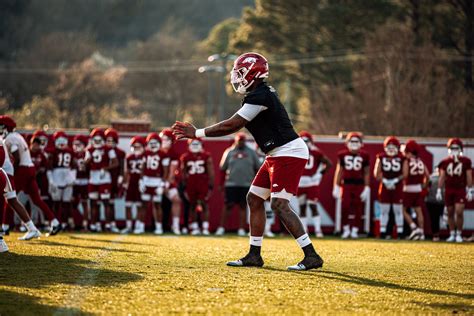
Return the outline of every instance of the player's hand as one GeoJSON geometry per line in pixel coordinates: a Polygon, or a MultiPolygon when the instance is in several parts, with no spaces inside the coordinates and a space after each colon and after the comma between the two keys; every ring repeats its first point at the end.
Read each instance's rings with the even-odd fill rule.
{"type": "Polygon", "coordinates": [[[319,186],[321,182],[322,178],[322,174],[321,172],[317,172],[314,176],[313,179],[316,186],[319,186]]]}
{"type": "Polygon", "coordinates": [[[99,179],[100,177],[100,179],[104,179],[105,177],[105,169],[100,169],[99,179]]]}
{"type": "Polygon", "coordinates": [[[139,191],[142,193],[144,193],[146,189],[146,187],[144,181],[140,179],[139,182],[139,191]]]}
{"type": "Polygon", "coordinates": [[[176,137],[177,139],[194,138],[195,136],[196,131],[196,127],[192,125],[192,124],[188,122],[184,122],[176,121],[174,125],[173,123],[172,129],[173,133],[176,137]]]}
{"type": "Polygon", "coordinates": [[[360,197],[363,202],[367,201],[369,197],[370,191],[370,190],[369,186],[365,186],[364,189],[361,194],[360,197]]]}
{"type": "Polygon", "coordinates": [[[441,188],[438,188],[436,194],[436,200],[438,201],[442,201],[443,199],[442,192],[441,188]]]}
{"type": "Polygon", "coordinates": [[[333,197],[336,199],[340,198],[340,190],[341,190],[339,185],[334,185],[332,193],[333,197]]]}
{"type": "Polygon", "coordinates": [[[474,188],[469,188],[467,191],[466,198],[468,202],[471,202],[474,198],[474,188]]]}

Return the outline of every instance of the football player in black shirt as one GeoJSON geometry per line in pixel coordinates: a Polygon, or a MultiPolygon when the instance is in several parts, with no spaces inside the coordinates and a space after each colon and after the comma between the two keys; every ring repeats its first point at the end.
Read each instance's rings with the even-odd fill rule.
{"type": "Polygon", "coordinates": [[[266,155],[265,161],[255,177],[247,196],[247,200],[250,210],[250,249],[248,254],[239,260],[228,262],[228,266],[256,266],[261,267],[264,263],[260,253],[265,226],[266,217],[264,205],[264,201],[271,198],[271,207],[294,237],[304,252],[304,259],[298,264],[288,267],[289,270],[306,270],[323,267],[323,260],[316,252],[298,216],[291,208],[289,202],[292,197],[297,194],[298,184],[309,155],[307,146],[295,131],[284,107],[280,101],[275,89],[267,84],[264,80],[269,74],[268,62],[262,55],[255,53],[245,53],[237,58],[231,72],[231,82],[235,91],[245,95],[240,110],[230,118],[206,128],[197,130],[191,123],[177,121],[172,128],[178,139],[200,137],[215,137],[228,135],[246,127],[252,135],[260,148],[266,155]]]}

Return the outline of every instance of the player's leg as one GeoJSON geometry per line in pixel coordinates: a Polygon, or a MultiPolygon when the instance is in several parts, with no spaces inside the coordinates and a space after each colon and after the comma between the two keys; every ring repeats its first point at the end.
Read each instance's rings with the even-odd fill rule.
{"type": "Polygon", "coordinates": [[[19,238],[21,240],[28,240],[33,238],[37,238],[41,236],[41,234],[31,219],[31,218],[28,213],[24,207],[18,200],[15,196],[14,198],[8,199],[7,202],[10,207],[15,211],[22,221],[27,229],[27,231],[25,235],[19,238]]]}
{"type": "Polygon", "coordinates": [[[132,232],[133,230],[132,210],[133,204],[131,201],[126,201],[125,208],[126,225],[125,228],[120,231],[121,234],[128,234],[132,232]]]}
{"type": "Polygon", "coordinates": [[[246,236],[247,234],[246,229],[247,213],[247,209],[246,196],[248,192],[249,191],[245,192],[242,188],[238,188],[239,192],[238,193],[239,197],[237,205],[239,213],[239,224],[238,235],[241,236],[246,236]],[[242,201],[242,197],[241,199],[242,194],[245,197],[242,201]]]}
{"type": "Polygon", "coordinates": [[[198,202],[201,204],[202,210],[202,231],[203,235],[207,236],[210,235],[209,228],[209,209],[207,201],[204,199],[203,199],[198,202]]]}
{"type": "Polygon", "coordinates": [[[458,242],[463,242],[462,233],[463,226],[464,220],[464,210],[465,206],[464,203],[456,203],[454,209],[455,207],[455,211],[456,219],[455,218],[456,226],[456,234],[455,241],[458,242]]]}
{"type": "Polygon", "coordinates": [[[396,203],[398,204],[392,204],[395,219],[395,223],[397,227],[397,234],[400,236],[403,232],[404,221],[402,204],[396,203]]]}
{"type": "Polygon", "coordinates": [[[350,237],[350,219],[352,210],[351,203],[351,190],[349,185],[343,185],[342,187],[341,204],[341,215],[342,233],[341,237],[342,239],[346,239],[350,237]]]}
{"type": "Polygon", "coordinates": [[[182,202],[178,192],[178,189],[175,187],[171,187],[173,188],[169,188],[167,192],[167,196],[171,203],[171,207],[172,223],[171,227],[172,231],[175,235],[179,235],[181,234],[180,229],[180,222],[181,208],[182,202]]]}
{"type": "Polygon", "coordinates": [[[302,224],[305,231],[306,232],[308,232],[308,226],[307,207],[307,198],[306,194],[300,194],[302,195],[298,195],[298,199],[300,210],[300,219],[302,224]]]}
{"type": "Polygon", "coordinates": [[[313,200],[309,202],[309,207],[311,211],[312,215],[313,225],[314,225],[315,235],[318,239],[324,237],[321,226],[321,217],[318,210],[318,202],[313,200]]]}
{"type": "Polygon", "coordinates": [[[386,203],[380,203],[380,212],[381,210],[380,217],[380,226],[381,238],[385,238],[385,236],[387,233],[387,225],[389,220],[390,204],[386,203]]]}
{"type": "Polygon", "coordinates": [[[237,187],[224,187],[225,193],[225,206],[221,216],[220,222],[220,226],[217,229],[215,234],[219,236],[224,234],[225,232],[225,227],[233,209],[236,205],[238,203],[237,198],[237,187]]]}
{"type": "Polygon", "coordinates": [[[161,202],[154,198],[153,199],[153,212],[155,223],[155,227],[154,234],[159,235],[163,234],[162,218],[163,214],[162,211],[161,202]]]}

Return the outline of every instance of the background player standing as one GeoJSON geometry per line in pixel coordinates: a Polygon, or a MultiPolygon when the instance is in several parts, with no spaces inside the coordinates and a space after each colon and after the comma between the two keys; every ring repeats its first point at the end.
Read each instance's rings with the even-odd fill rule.
{"type": "Polygon", "coordinates": [[[369,170],[370,166],[370,161],[369,154],[365,151],[361,149],[362,145],[362,134],[357,132],[350,132],[346,138],[346,148],[338,152],[338,161],[334,178],[333,197],[342,199],[341,205],[343,232],[341,237],[344,239],[349,238],[357,238],[365,201],[367,204],[370,193],[370,174],[369,170]]]}
{"type": "Polygon", "coordinates": [[[180,159],[181,163],[183,181],[185,186],[185,193],[190,204],[190,208],[192,216],[192,222],[190,226],[191,231],[191,235],[199,235],[201,232],[198,225],[199,215],[201,215],[202,227],[202,235],[209,235],[209,216],[208,199],[213,190],[214,180],[214,174],[212,158],[209,152],[204,151],[201,139],[197,138],[188,140],[188,151],[182,155],[180,159]]]}
{"type": "Polygon", "coordinates": [[[131,139],[131,153],[126,157],[124,179],[123,185],[126,193],[125,195],[126,207],[126,227],[120,232],[126,234],[133,232],[136,234],[141,234],[145,232],[145,213],[142,207],[142,202],[139,188],[139,184],[145,162],[144,153],[144,149],[146,145],[146,140],[140,136],[136,136],[131,139]],[[135,228],[133,231],[132,212],[132,207],[135,206],[137,214],[135,224],[135,228]]]}
{"type": "Polygon", "coordinates": [[[472,201],[474,194],[474,188],[472,185],[472,164],[470,159],[462,155],[463,151],[463,142],[458,138],[450,138],[447,144],[449,156],[441,161],[439,165],[439,176],[437,194],[436,193],[437,200],[443,200],[441,188],[445,185],[445,194],[444,198],[448,213],[448,224],[450,232],[450,237],[446,240],[449,242],[462,242],[462,229],[463,227],[465,200],[472,201]],[[466,195],[466,186],[468,189],[466,195]]]}
{"type": "Polygon", "coordinates": [[[403,195],[403,206],[404,218],[409,224],[412,231],[408,239],[417,240],[425,240],[424,229],[424,219],[422,207],[424,202],[422,192],[423,188],[426,187],[429,177],[429,173],[426,166],[419,156],[420,146],[413,140],[407,140],[404,150],[405,158],[406,158],[403,165],[403,176],[404,180],[403,195]],[[408,208],[413,208],[416,214],[418,225],[413,221],[411,216],[408,212],[408,208]]]}
{"type": "Polygon", "coordinates": [[[390,236],[391,232],[387,232],[387,226],[391,209],[393,211],[398,234],[403,234],[403,212],[402,208],[403,188],[403,169],[402,171],[404,157],[400,152],[400,142],[395,136],[389,136],[384,141],[384,152],[377,154],[374,170],[374,177],[380,182],[378,192],[378,199],[380,204],[381,212],[380,222],[381,224],[380,231],[383,238],[388,233],[390,236]]]}
{"type": "MultiPolygon", "coordinates": [[[[116,154],[118,162],[118,165],[110,170],[111,178],[111,185],[110,208],[109,219],[108,219],[111,223],[115,223],[115,209],[116,199],[122,197],[122,186],[123,182],[124,166],[126,153],[121,149],[117,146],[119,141],[119,137],[118,133],[115,129],[111,128],[107,128],[104,133],[107,145],[111,148],[113,148],[116,154]]],[[[111,229],[107,223],[105,228],[111,229]]]]}
{"type": "Polygon", "coordinates": [[[266,84],[263,80],[268,77],[269,71],[268,62],[262,55],[255,53],[246,53],[236,58],[231,74],[231,82],[235,91],[244,95],[241,109],[230,118],[206,128],[197,130],[191,123],[176,122],[173,126],[173,131],[178,138],[211,137],[223,136],[236,132],[245,126],[252,135],[259,146],[267,155],[266,159],[255,178],[246,199],[250,209],[250,246],[249,253],[239,260],[228,262],[228,266],[263,266],[264,262],[260,254],[265,226],[266,216],[264,206],[264,201],[271,197],[272,208],[282,221],[304,252],[305,256],[301,262],[287,268],[291,270],[305,270],[322,267],[323,261],[316,252],[297,214],[291,209],[289,201],[297,193],[298,183],[308,158],[308,151],[307,147],[294,130],[285,108],[281,103],[274,88],[266,84]]]}
{"type": "Polygon", "coordinates": [[[308,217],[306,212],[307,210],[307,205],[310,209],[315,230],[315,235],[320,238],[324,236],[321,229],[321,217],[318,211],[317,206],[319,195],[319,186],[324,173],[332,166],[332,163],[328,157],[317,148],[314,144],[312,136],[309,132],[303,131],[298,134],[307,145],[309,150],[309,158],[301,177],[298,189],[298,197],[300,208],[300,212],[301,220],[306,231],[308,231],[308,217]]]}
{"type": "Polygon", "coordinates": [[[73,152],[73,172],[75,172],[75,180],[73,188],[73,194],[74,208],[76,209],[80,204],[83,212],[83,218],[82,227],[85,231],[89,229],[89,224],[90,216],[89,212],[88,193],[89,170],[85,162],[86,151],[86,147],[88,143],[88,136],[84,135],[76,135],[73,139],[73,146],[72,144],[73,152]]]}

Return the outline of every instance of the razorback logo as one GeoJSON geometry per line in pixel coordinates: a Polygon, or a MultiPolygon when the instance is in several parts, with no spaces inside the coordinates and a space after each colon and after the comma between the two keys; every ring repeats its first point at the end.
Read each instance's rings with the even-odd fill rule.
{"type": "Polygon", "coordinates": [[[255,57],[248,57],[244,59],[243,62],[244,63],[255,63],[257,61],[255,57]]]}

